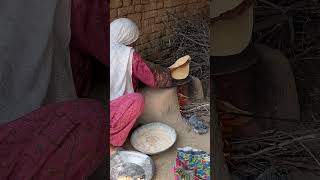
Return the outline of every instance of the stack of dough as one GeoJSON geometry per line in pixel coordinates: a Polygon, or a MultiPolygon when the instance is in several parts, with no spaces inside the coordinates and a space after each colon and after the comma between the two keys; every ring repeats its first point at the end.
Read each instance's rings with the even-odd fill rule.
{"type": "Polygon", "coordinates": [[[187,55],[180,58],[172,65],[168,68],[171,70],[171,74],[172,78],[179,80],[187,78],[189,74],[189,64],[190,66],[191,57],[188,55],[187,55]]]}

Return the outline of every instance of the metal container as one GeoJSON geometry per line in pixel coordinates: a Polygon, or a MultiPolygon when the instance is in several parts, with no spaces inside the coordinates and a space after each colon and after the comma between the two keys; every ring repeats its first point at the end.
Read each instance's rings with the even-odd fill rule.
{"type": "MultiPolygon", "coordinates": [[[[137,150],[143,153],[150,155],[158,154],[167,150],[174,145],[175,141],[176,141],[177,135],[175,129],[166,124],[157,122],[155,123],[150,123],[142,126],[135,130],[132,135],[130,140],[133,147],[137,150]],[[160,144],[163,139],[159,137],[156,137],[157,135],[155,132],[154,134],[152,133],[156,131],[154,130],[160,130],[164,132],[168,135],[170,143],[165,147],[155,152],[148,152],[148,150],[141,147],[136,144],[136,140],[141,137],[145,135],[144,134],[143,132],[151,132],[148,134],[153,134],[153,135],[159,142],[160,144]]],[[[151,144],[148,146],[152,146],[151,144]]]]}
{"type": "Polygon", "coordinates": [[[154,174],[155,170],[155,166],[153,160],[148,156],[144,154],[138,152],[132,151],[119,151],[111,158],[110,163],[110,176],[111,180],[117,180],[119,176],[120,177],[123,176],[128,176],[132,178],[135,180],[139,178],[141,178],[145,180],[151,180],[154,174]]]}

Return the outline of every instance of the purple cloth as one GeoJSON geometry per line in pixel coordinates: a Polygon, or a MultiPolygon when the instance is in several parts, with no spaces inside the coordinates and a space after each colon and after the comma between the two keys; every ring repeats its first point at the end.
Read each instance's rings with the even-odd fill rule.
{"type": "Polygon", "coordinates": [[[0,126],[0,179],[14,180],[19,179],[32,179],[36,180],[41,179],[46,180],[69,179],[85,179],[93,173],[103,160],[107,150],[107,142],[106,119],[105,109],[99,103],[92,100],[83,99],[79,100],[53,104],[41,108],[9,123],[0,126]]]}
{"type": "Polygon", "coordinates": [[[88,97],[92,86],[93,61],[97,60],[105,65],[109,64],[109,49],[108,44],[109,46],[108,14],[108,0],[97,0],[93,1],[79,0],[72,0],[71,23],[71,30],[72,32],[70,46],[71,62],[76,90],[79,97],[88,97]]]}

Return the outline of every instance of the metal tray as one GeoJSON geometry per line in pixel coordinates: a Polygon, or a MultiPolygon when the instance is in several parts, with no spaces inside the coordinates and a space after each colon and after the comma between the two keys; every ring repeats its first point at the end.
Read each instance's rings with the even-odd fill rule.
{"type": "Polygon", "coordinates": [[[146,180],[151,180],[155,171],[155,166],[153,160],[148,156],[144,154],[138,152],[132,151],[119,151],[111,158],[110,165],[110,174],[111,180],[117,180],[118,177],[123,176],[128,176],[133,178],[133,180],[134,180],[138,178],[143,178],[146,180]]]}

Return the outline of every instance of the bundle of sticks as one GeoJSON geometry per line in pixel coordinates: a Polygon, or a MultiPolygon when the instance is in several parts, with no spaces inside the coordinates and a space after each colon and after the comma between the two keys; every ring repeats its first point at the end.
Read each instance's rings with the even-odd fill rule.
{"type": "Polygon", "coordinates": [[[169,24],[165,22],[164,23],[171,28],[173,28],[173,36],[171,42],[170,47],[167,51],[163,53],[161,58],[157,61],[154,62],[165,66],[169,66],[173,63],[179,58],[186,55],[190,55],[192,59],[190,66],[190,74],[195,76],[202,80],[209,80],[210,73],[209,52],[209,19],[199,15],[193,17],[183,18],[177,17],[169,13],[168,14],[169,18],[170,16],[171,23],[169,24]]]}
{"type": "Polygon", "coordinates": [[[314,0],[307,0],[303,1],[295,0],[258,0],[257,6],[255,10],[256,16],[255,14],[254,34],[253,38],[255,42],[263,43],[280,50],[288,56],[292,61],[313,58],[320,58],[320,51],[319,53],[320,45],[320,7],[318,2],[314,0]]]}
{"type": "MultiPolygon", "coordinates": [[[[185,118],[189,118],[190,117],[194,114],[197,114],[199,116],[205,116],[210,117],[210,102],[193,102],[189,104],[181,107],[181,113],[185,118]]],[[[208,124],[210,123],[208,122],[207,122],[208,124]]]]}
{"type": "Polygon", "coordinates": [[[279,177],[280,177],[291,170],[295,171],[304,170],[312,171],[318,175],[320,175],[320,161],[317,157],[317,154],[313,153],[314,149],[312,148],[319,148],[320,136],[320,128],[317,129],[297,131],[292,133],[276,131],[270,131],[262,133],[257,137],[234,139],[231,143],[233,151],[227,158],[229,166],[234,174],[243,179],[254,179],[258,177],[272,169],[277,173],[279,177]],[[309,146],[313,143],[313,147],[309,146]]]}

